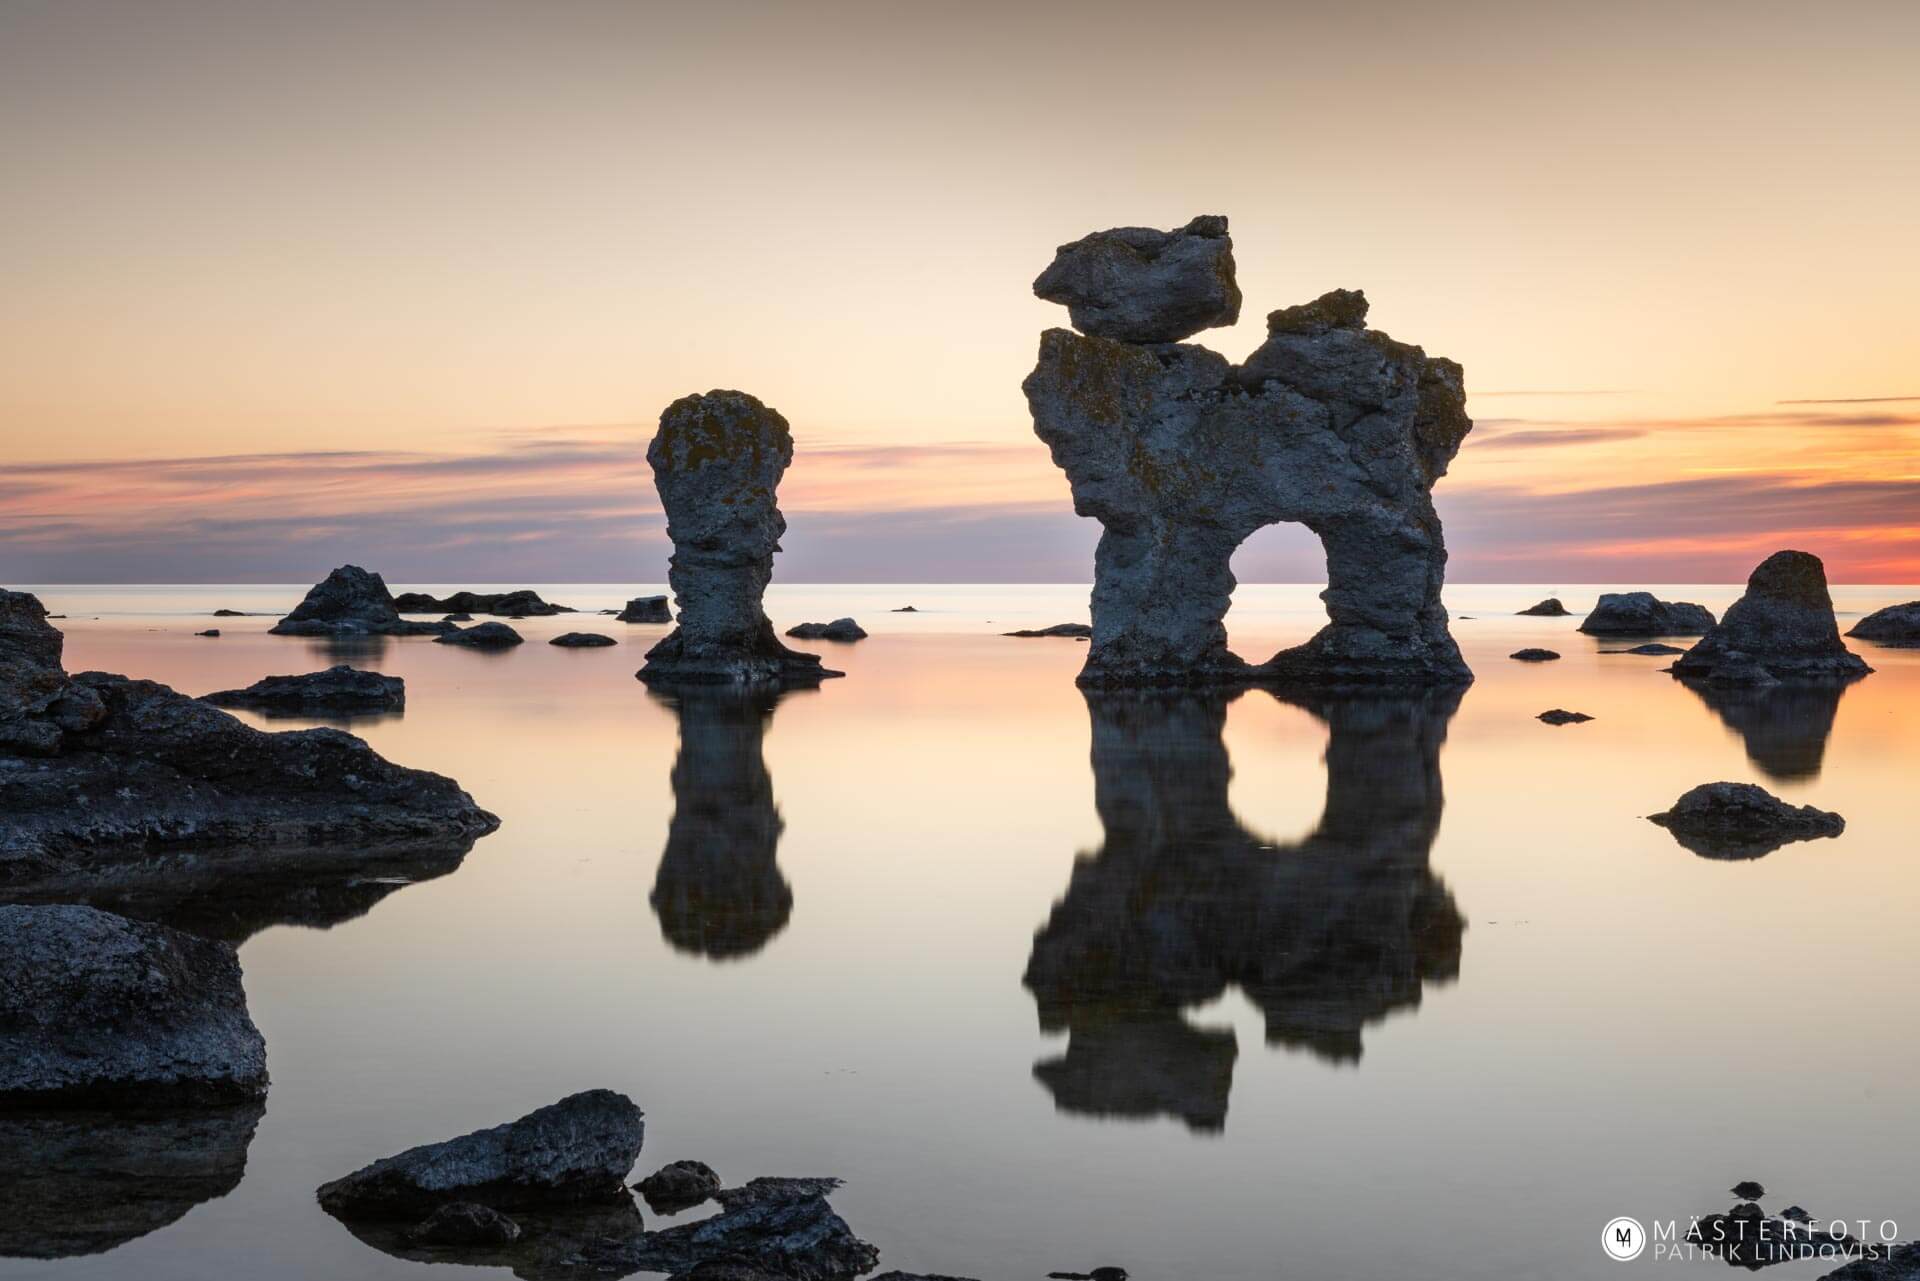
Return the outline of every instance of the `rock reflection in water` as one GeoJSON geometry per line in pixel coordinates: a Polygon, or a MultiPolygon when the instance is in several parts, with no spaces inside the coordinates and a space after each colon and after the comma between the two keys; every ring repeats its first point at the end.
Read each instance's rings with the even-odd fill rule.
{"type": "Polygon", "coordinates": [[[758,951],[787,925],[794,897],[775,860],[783,829],[763,751],[764,733],[783,694],[770,686],[680,686],[652,694],[673,709],[679,728],[679,750],[670,776],[675,808],[650,900],[666,940],[677,950],[719,960],[744,958],[758,951]]]}
{"type": "Polygon", "coordinates": [[[1699,682],[1684,682],[1744,743],[1749,760],[1766,775],[1777,780],[1812,780],[1820,775],[1826,746],[1847,684],[1781,684],[1759,687],[1736,687],[1699,682]]]}
{"type": "Polygon", "coordinates": [[[201,1203],[226,1195],[241,1182],[250,1143],[265,1106],[258,1101],[237,1106],[165,1113],[41,1112],[0,1114],[0,1257],[50,1259],[106,1252],[170,1224],[201,1203]]]}
{"type": "Polygon", "coordinates": [[[1064,1111],[1123,1117],[1174,1116],[1198,1131],[1224,1128],[1236,1046],[1233,1031],[1196,1029],[1181,1013],[1237,985],[1265,1015],[1267,1041],[1342,1063],[1360,1059],[1362,1026],[1419,1002],[1423,985],[1457,976],[1466,922],[1427,862],[1444,803],[1437,756],[1460,692],[1438,691],[1413,697],[1286,697],[1328,724],[1327,791],[1324,814],[1313,835],[1286,847],[1248,832],[1228,806],[1230,767],[1221,729],[1234,692],[1088,693],[1097,809],[1106,834],[1102,849],[1076,863],[1067,891],[1035,939],[1024,981],[1037,1001],[1042,1030],[1069,1032],[1067,1052],[1034,1071],[1064,1111]]]}
{"type": "Polygon", "coordinates": [[[481,1246],[431,1246],[412,1239],[413,1223],[341,1220],[355,1239],[385,1254],[416,1263],[505,1268],[522,1281],[576,1281],[583,1278],[620,1278],[642,1270],[626,1258],[646,1236],[642,1214],[631,1200],[623,1199],[613,1204],[558,1208],[512,1215],[525,1234],[512,1244],[481,1246]]]}

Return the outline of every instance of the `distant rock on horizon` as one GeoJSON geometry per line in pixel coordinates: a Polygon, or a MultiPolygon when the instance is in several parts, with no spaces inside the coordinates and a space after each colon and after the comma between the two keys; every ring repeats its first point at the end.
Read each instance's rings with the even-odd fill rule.
{"type": "Polygon", "coordinates": [[[1705,607],[1689,602],[1666,602],[1645,591],[1621,593],[1603,593],[1577,630],[1589,635],[1623,637],[1696,636],[1705,634],[1715,623],[1714,617],[1705,607]]]}
{"type": "Polygon", "coordinates": [[[439,635],[451,630],[451,624],[416,622],[402,620],[391,595],[380,575],[351,564],[337,567],[290,612],[270,629],[270,634],[318,637],[339,637],[363,635],[439,635]]]}
{"type": "Polygon", "coordinates": [[[1858,622],[1846,633],[1850,636],[1893,647],[1920,647],[1920,600],[1888,606],[1869,614],[1858,622]]]}

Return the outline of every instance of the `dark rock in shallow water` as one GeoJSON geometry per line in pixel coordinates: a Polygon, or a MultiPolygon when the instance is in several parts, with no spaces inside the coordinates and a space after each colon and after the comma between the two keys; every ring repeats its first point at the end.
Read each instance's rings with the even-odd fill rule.
{"type": "Polygon", "coordinates": [[[218,638],[221,634],[220,629],[207,629],[195,633],[197,637],[218,638]]]}
{"type": "Polygon", "coordinates": [[[1539,714],[1537,719],[1550,725],[1557,726],[1589,722],[1595,718],[1586,714],[1556,708],[1539,714]]]}
{"type": "Polygon", "coordinates": [[[1550,597],[1527,608],[1517,611],[1519,615],[1553,617],[1569,616],[1570,612],[1558,597],[1550,597]]]}
{"type": "Polygon", "coordinates": [[[1022,629],[1002,634],[1010,637],[1027,638],[1049,638],[1053,637],[1074,638],[1092,638],[1092,629],[1089,624],[1071,623],[1061,623],[1038,629],[1022,629]]]}
{"type": "Polygon", "coordinates": [[[463,612],[445,614],[441,621],[445,623],[465,623],[473,621],[471,614],[463,612]]]}
{"type": "Polygon", "coordinates": [[[631,623],[670,623],[672,618],[667,595],[655,595],[631,598],[617,614],[616,621],[631,623]]]}
{"type": "Polygon", "coordinates": [[[1131,343],[1176,343],[1210,327],[1232,325],[1238,320],[1241,303],[1225,216],[1200,216],[1175,232],[1130,226],[1097,232],[1059,248],[1051,265],[1034,281],[1033,292],[1042,299],[1067,306],[1073,326],[1084,334],[1131,343]]]}
{"type": "Polygon", "coordinates": [[[1023,384],[1037,432],[1069,479],[1076,513],[1102,523],[1092,598],[1092,639],[1079,683],[1100,688],[1261,682],[1326,687],[1465,685],[1472,677],[1452,639],[1440,596],[1446,553],[1431,491],[1469,431],[1461,367],[1365,328],[1365,296],[1344,290],[1268,315],[1268,340],[1239,367],[1203,346],[1155,342],[1146,345],[1052,328],[1042,334],[1037,365],[1023,384]],[[1234,583],[1230,560],[1244,539],[1282,520],[1307,524],[1327,551],[1329,586],[1322,594],[1331,622],[1306,643],[1253,666],[1227,649],[1224,620],[1234,583]]]}
{"type": "Polygon", "coordinates": [[[1731,1194],[1743,1200],[1756,1201],[1765,1196],[1766,1191],[1763,1185],[1755,1181],[1747,1180],[1735,1184],[1730,1190],[1731,1194]]]}
{"type": "Polygon", "coordinates": [[[405,704],[404,679],[338,665],[320,672],[266,677],[245,688],[220,691],[201,696],[201,700],[218,706],[281,711],[364,711],[401,710],[405,704]]]}
{"type": "Polygon", "coordinates": [[[868,633],[849,617],[843,617],[827,623],[801,623],[787,630],[786,635],[800,639],[815,639],[839,642],[851,642],[867,638],[868,633]]]}
{"type": "Polygon", "coordinates": [[[1781,1216],[1768,1216],[1759,1206],[1747,1200],[1726,1212],[1701,1216],[1688,1229],[1685,1240],[1708,1254],[1722,1258],[1730,1265],[1755,1270],[1792,1261],[1834,1262],[1866,1250],[1861,1242],[1845,1232],[1781,1216]]]}
{"type": "Polygon", "coordinates": [[[1101,1266],[1085,1272],[1056,1271],[1048,1273],[1048,1277],[1060,1281],[1127,1281],[1129,1275],[1126,1269],[1115,1266],[1101,1266]]]}
{"type": "Polygon", "coordinates": [[[912,1274],[899,1271],[891,1271],[871,1276],[867,1281],[977,1281],[973,1278],[966,1278],[940,1274],[912,1274]]]}
{"type": "Polygon", "coordinates": [[[1866,616],[1847,632],[1848,636],[1896,647],[1920,647],[1920,600],[1886,607],[1866,616]]]}
{"type": "Polygon", "coordinates": [[[1555,661],[1561,658],[1560,654],[1554,651],[1542,648],[1524,648],[1509,655],[1511,659],[1524,662],[1540,662],[1555,661]]]}
{"type": "Polygon", "coordinates": [[[641,1150],[644,1128],[641,1111],[624,1095],[604,1089],[577,1093],[509,1123],[439,1143],[419,1146],[376,1162],[318,1189],[321,1207],[340,1218],[417,1218],[451,1202],[468,1201],[496,1208],[532,1207],[615,1200],[625,1194],[624,1182],[641,1150]]]}
{"type": "Polygon", "coordinates": [[[0,1258],[52,1259],[104,1253],[175,1222],[199,1204],[227,1195],[241,1182],[252,1137],[264,1111],[264,1102],[258,1099],[226,1106],[169,1111],[41,1111],[0,1113],[0,1258]]]}
{"type": "Polygon", "coordinates": [[[722,1188],[721,1180],[709,1165],[695,1160],[683,1160],[670,1163],[635,1185],[652,1208],[661,1213],[675,1213],[706,1201],[722,1188]]]}
{"type": "Polygon", "coordinates": [[[1622,650],[1606,650],[1600,652],[1610,654],[1622,654],[1642,656],[1659,656],[1684,654],[1686,650],[1680,647],[1654,642],[1622,650]]]}
{"type": "Polygon", "coordinates": [[[460,1201],[441,1205],[409,1233],[410,1240],[427,1245],[505,1245],[520,1239],[521,1229],[515,1221],[487,1206],[472,1202],[460,1201]]]}
{"type": "Polygon", "coordinates": [[[678,626],[650,649],[638,678],[651,684],[810,685],[839,674],[823,668],[818,656],[788,649],[777,639],[762,602],[786,523],[777,506],[775,491],[794,454],[788,424],[780,414],[743,392],[718,390],[677,400],[663,414],[647,455],[668,521],[667,532],[674,545],[668,576],[679,606],[678,626]]]}
{"type": "Polygon", "coordinates": [[[243,617],[248,616],[247,611],[241,611],[228,608],[219,608],[212,611],[212,616],[217,617],[243,617]]]}
{"type": "Polygon", "coordinates": [[[1819,1281],[1920,1281],[1920,1242],[1909,1242],[1890,1247],[1872,1246],[1870,1256],[1852,1261],[1823,1276],[1819,1281]]]}
{"type": "Polygon", "coordinates": [[[694,1269],[718,1263],[755,1268],[786,1281],[848,1281],[872,1270],[880,1260],[877,1248],[857,1237],[821,1195],[754,1199],[703,1221],[651,1232],[610,1252],[605,1259],[636,1270],[671,1272],[677,1276],[702,1275],[694,1269]]]}
{"type": "Polygon", "coordinates": [[[786,1203],[829,1195],[843,1184],[843,1180],[828,1176],[760,1176],[738,1187],[717,1189],[712,1195],[724,1210],[733,1211],[755,1206],[786,1203]]]}
{"type": "Polygon", "coordinates": [[[1840,815],[1807,806],[1791,806],[1756,785],[1721,782],[1700,785],[1685,793],[1669,811],[1649,816],[1650,821],[1668,829],[1682,846],[1705,857],[1725,859],[1757,858],[1791,842],[1840,835],[1846,824],[1840,815]]]}
{"type": "Polygon", "coordinates": [[[327,578],[310,590],[301,603],[270,630],[272,634],[303,636],[401,635],[436,635],[449,630],[449,624],[412,622],[401,619],[393,598],[380,575],[350,564],[334,569],[327,578]]]}
{"type": "Polygon", "coordinates": [[[158,1107],[234,1103],[265,1095],[268,1080],[263,1039],[248,1014],[237,956],[230,946],[78,905],[0,906],[0,1090],[0,1109],[31,1107],[158,1107]]]}
{"type": "Polygon", "coordinates": [[[512,617],[546,616],[578,612],[570,607],[548,603],[530,588],[500,593],[478,593],[470,591],[459,591],[439,599],[425,593],[409,592],[394,597],[394,606],[401,613],[428,613],[483,614],[512,617]]]}
{"type": "Polygon", "coordinates": [[[506,623],[484,622],[469,628],[454,630],[436,637],[436,643],[441,643],[479,649],[502,649],[521,644],[524,638],[506,623]]]}
{"type": "Polygon", "coordinates": [[[1764,685],[1776,682],[1846,682],[1868,674],[1872,669],[1846,648],[1839,635],[1821,561],[1808,553],[1784,550],[1769,557],[1751,575],[1744,595],[1707,634],[1668,669],[1682,679],[1739,685],[1764,685]]]}
{"type": "Polygon", "coordinates": [[[912,605],[902,607],[898,607],[888,612],[911,613],[915,613],[919,612],[916,607],[912,605]]]}
{"type": "Polygon", "coordinates": [[[1702,635],[1715,625],[1713,615],[1701,605],[1685,602],[1664,602],[1647,592],[1602,593],[1593,611],[1581,623],[1578,630],[1589,635],[1642,637],[1702,635]]]}
{"type": "Polygon", "coordinates": [[[568,632],[555,637],[549,641],[549,645],[571,648],[609,647],[618,643],[614,638],[596,633],[568,632]]]}

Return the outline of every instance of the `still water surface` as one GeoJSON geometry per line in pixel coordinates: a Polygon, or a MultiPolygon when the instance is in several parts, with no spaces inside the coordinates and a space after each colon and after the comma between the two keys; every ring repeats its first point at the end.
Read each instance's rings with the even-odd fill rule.
{"type": "MultiPolygon", "coordinates": [[[[1084,646],[997,633],[1085,617],[1085,587],[775,586],[768,603],[777,626],[854,614],[874,635],[856,646],[813,645],[848,677],[780,700],[660,699],[631,678],[657,628],[570,616],[515,622],[530,643],[500,655],[398,639],[344,659],[406,677],[406,713],[350,724],[391,760],[452,775],[504,822],[451,872],[374,891],[331,928],[267,924],[240,948],[252,1012],[267,1039],[273,1087],[253,1135],[181,1139],[245,1152],[238,1185],[112,1250],[52,1261],[0,1258],[0,1278],[416,1277],[426,1268],[364,1246],[313,1203],[316,1185],[400,1148],[500,1122],[583,1087],[622,1089],[648,1112],[641,1174],[679,1157],[707,1160],[731,1183],[761,1174],[842,1175],[834,1207],[897,1268],[999,1279],[1118,1262],[1138,1278],[1625,1277],[1598,1247],[1603,1223],[1725,1210],[1731,1183],[1750,1177],[1824,1217],[1894,1219],[1920,1237],[1920,1118],[1914,1095],[1920,903],[1920,653],[1855,646],[1879,671],[1840,696],[1709,702],[1567,620],[1512,616],[1551,588],[1460,585],[1447,593],[1476,683],[1459,699],[1294,704],[1254,690],[1236,698],[1085,696],[1072,685],[1084,646]],[[1645,819],[1696,782],[1745,780],[1846,815],[1847,833],[1740,863],[1697,858],[1645,819]],[[611,631],[620,647],[569,652],[542,642],[578,628],[611,631]],[[1559,729],[1533,719],[1555,705],[1598,717],[1559,729]],[[1524,644],[1561,650],[1557,664],[1507,661],[1524,644]]],[[[35,588],[67,633],[67,667],[117,670],[199,693],[338,661],[316,642],[264,635],[272,617],[208,619],[216,606],[283,613],[301,587],[35,588]]],[[[1236,650],[1255,659],[1306,637],[1323,617],[1312,587],[1243,585],[1229,621],[1236,650]]],[[[1838,588],[1842,626],[1920,589],[1838,588]]],[[[558,585],[542,594],[587,609],[617,605],[637,587],[558,585]]],[[[1658,588],[1723,610],[1736,587],[1658,588]]],[[[0,1225],[0,1241],[59,1235],[52,1221],[0,1225]]],[[[1580,612],[1600,588],[1557,589],[1580,612]]]]}

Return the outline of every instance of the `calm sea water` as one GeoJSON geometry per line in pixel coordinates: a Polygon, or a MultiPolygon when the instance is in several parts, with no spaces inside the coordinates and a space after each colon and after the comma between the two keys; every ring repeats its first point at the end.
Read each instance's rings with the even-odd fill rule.
{"type": "MultiPolygon", "coordinates": [[[[648,1112],[641,1174],[679,1157],[707,1160],[731,1183],[761,1174],[842,1175],[834,1206],[898,1268],[1001,1279],[1117,1262],[1138,1278],[1623,1277],[1598,1244],[1608,1218],[1663,1220],[1726,1209],[1730,1184],[1749,1177],[1824,1217],[1892,1219],[1920,1237],[1920,1153],[1913,1091],[1920,911],[1920,653],[1855,646],[1879,671],[1838,698],[1708,704],[1643,658],[1609,655],[1566,620],[1512,616],[1552,589],[1582,612],[1600,587],[1455,586],[1447,594],[1476,683],[1460,700],[1299,706],[1273,698],[1087,698],[1072,685],[1084,646],[997,633],[1085,617],[1085,587],[775,586],[768,605],[777,625],[854,614],[874,635],[856,646],[812,645],[848,678],[764,705],[654,698],[631,675],[660,629],[568,616],[515,623],[531,643],[497,656],[402,639],[347,658],[407,678],[407,711],[351,726],[394,761],[450,774],[504,821],[455,871],[393,890],[330,929],[270,924],[240,954],[274,1080],[237,1186],[107,1252],[50,1261],[0,1259],[0,1277],[141,1279],[409,1277],[424,1269],[362,1244],[314,1204],[316,1185],[400,1148],[505,1120],[582,1087],[625,1090],[648,1112]],[[1745,780],[1846,815],[1847,833],[1737,863],[1697,858],[1644,818],[1698,782],[1745,780]],[[569,652],[540,642],[581,626],[612,632],[619,647],[569,652]],[[1560,649],[1563,662],[1527,666],[1504,657],[1525,644],[1560,649]],[[1563,729],[1533,719],[1555,705],[1599,718],[1563,729]]],[[[316,642],[265,636],[271,617],[209,620],[216,606],[283,613],[301,587],[32,587],[65,621],[68,668],[117,670],[199,693],[334,661],[316,642]]],[[[1323,616],[1312,587],[1243,585],[1229,623],[1237,650],[1254,659],[1308,636],[1323,616]]],[[[547,597],[587,609],[620,604],[634,585],[541,585],[547,597]]],[[[1846,620],[1920,589],[1839,588],[1846,620]]],[[[1724,609],[1738,588],[1667,586],[1660,593],[1724,609]]],[[[63,1226],[14,1221],[9,1241],[63,1226]]]]}

